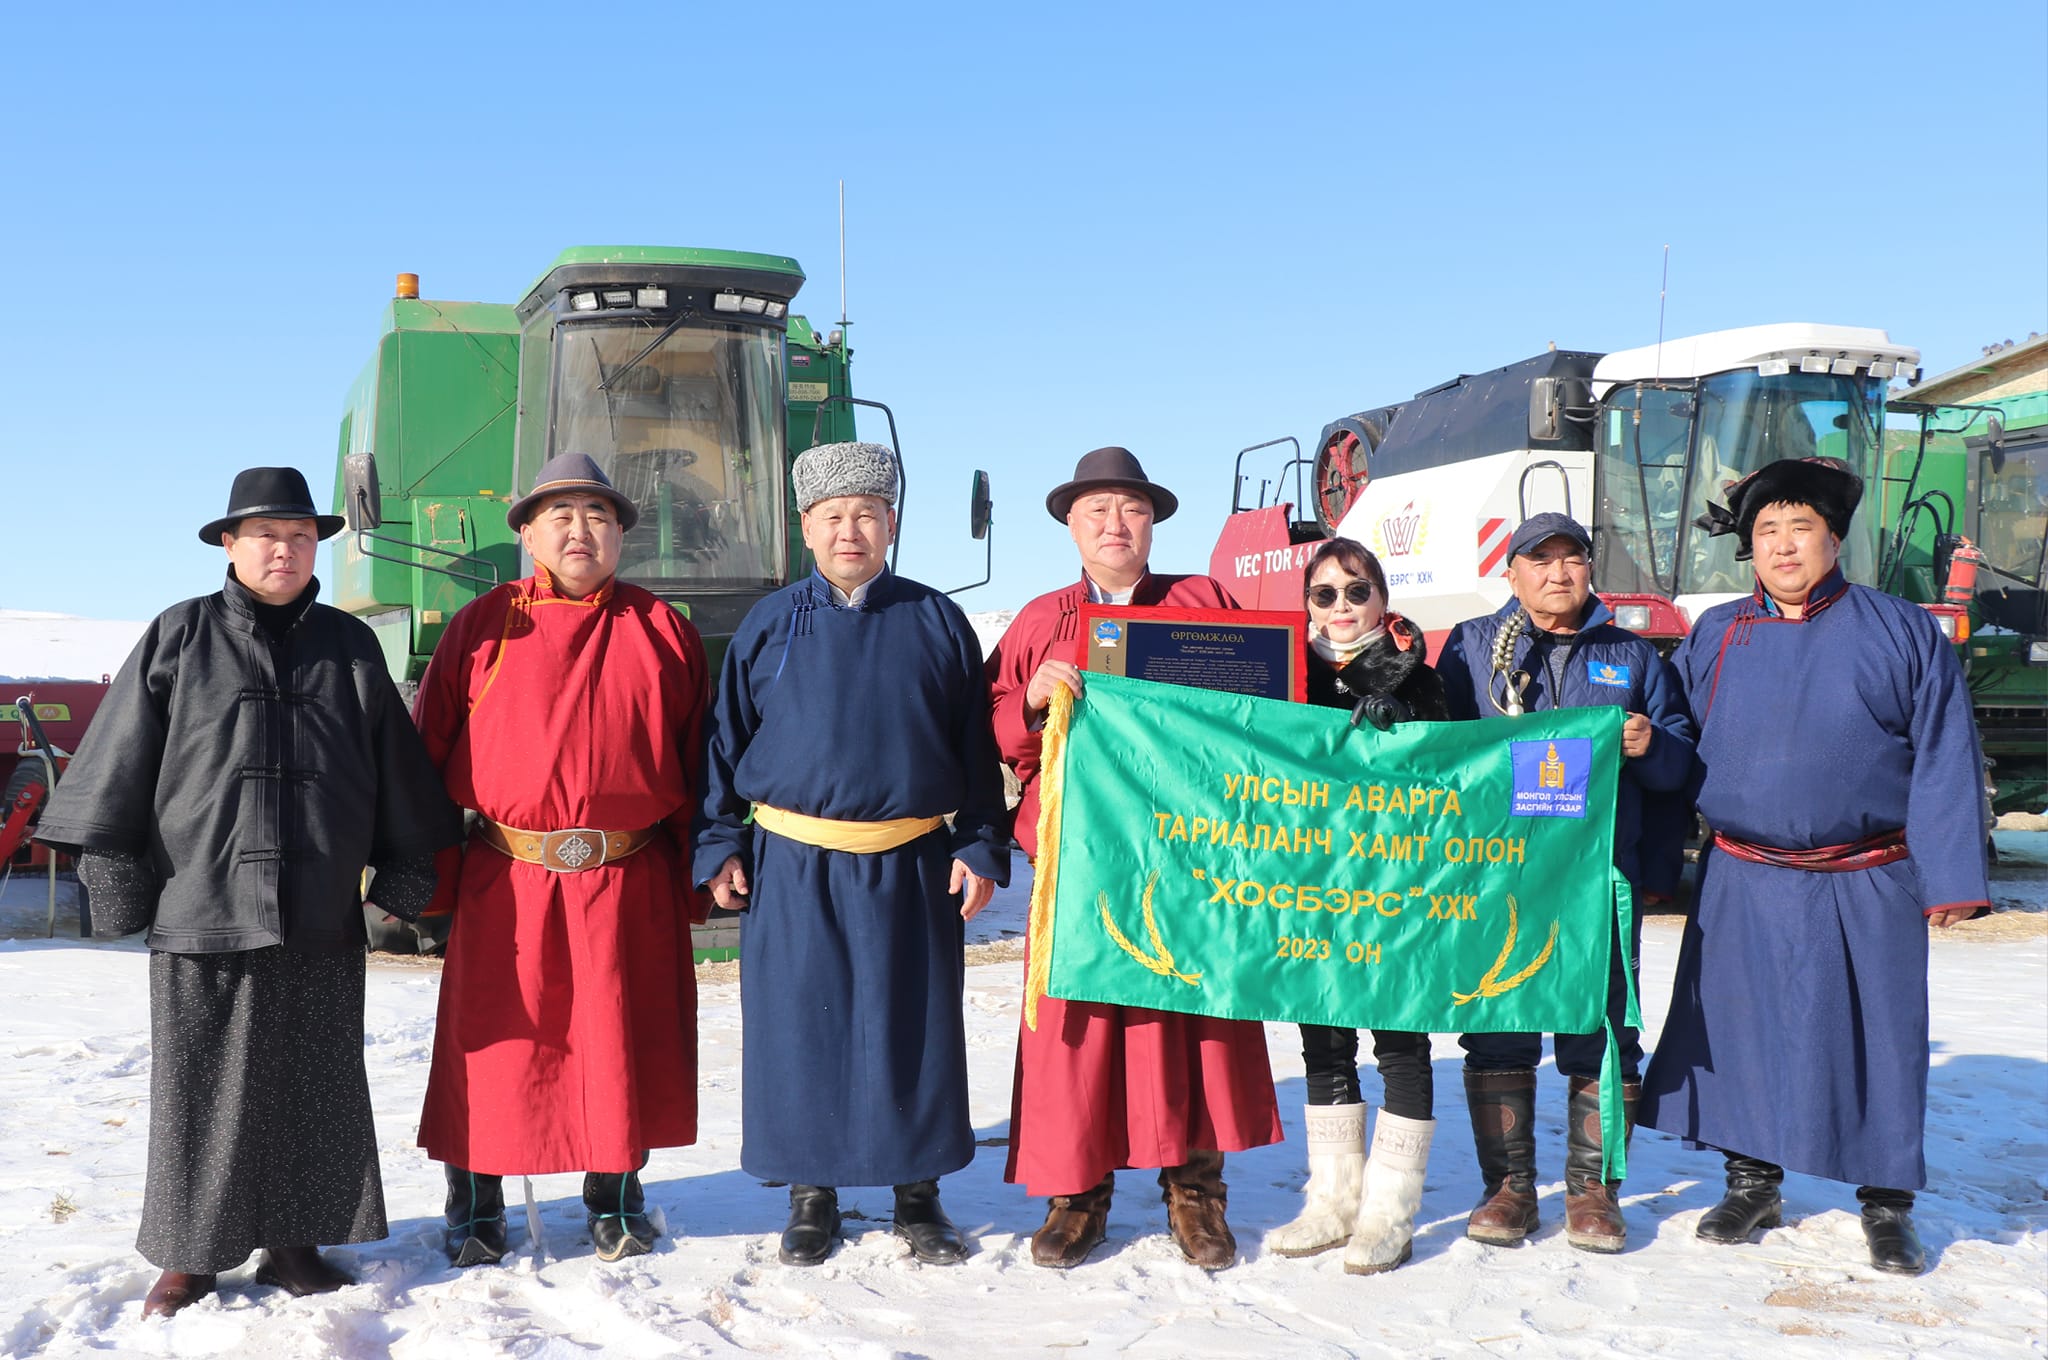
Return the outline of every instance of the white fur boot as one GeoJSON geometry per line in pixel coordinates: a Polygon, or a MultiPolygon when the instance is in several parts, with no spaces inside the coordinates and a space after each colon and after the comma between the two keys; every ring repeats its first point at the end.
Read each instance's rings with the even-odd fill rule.
{"type": "Polygon", "coordinates": [[[1428,1152],[1432,1141],[1435,1121],[1404,1118],[1382,1109],[1374,1125],[1371,1153],[1365,1169],[1362,1200],[1358,1209],[1355,1231],[1343,1259],[1346,1273],[1371,1274],[1390,1270],[1407,1261],[1412,1253],[1413,1221],[1421,1203],[1428,1152]]]}
{"type": "Polygon", "coordinates": [[[1294,1220],[1266,1234],[1266,1249],[1287,1257],[1308,1256],[1343,1244],[1352,1236],[1365,1170],[1364,1135],[1368,1107],[1363,1103],[1304,1107],[1309,1171],[1304,1211],[1294,1220]]]}

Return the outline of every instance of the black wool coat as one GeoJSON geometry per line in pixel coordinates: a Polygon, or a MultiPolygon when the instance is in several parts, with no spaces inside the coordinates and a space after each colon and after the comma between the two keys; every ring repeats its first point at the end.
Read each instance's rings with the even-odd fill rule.
{"type": "Polygon", "coordinates": [[[1385,695],[1397,700],[1407,709],[1406,720],[1445,721],[1449,716],[1442,679],[1427,665],[1426,642],[1419,629],[1404,618],[1389,613],[1386,617],[1387,632],[1371,642],[1341,670],[1333,667],[1310,647],[1307,662],[1307,696],[1310,703],[1349,709],[1367,694],[1385,695]]]}
{"type": "Polygon", "coordinates": [[[251,593],[230,574],[223,591],[176,605],[153,620],[120,671],[41,819],[37,839],[60,848],[140,855],[160,885],[147,943],[155,950],[191,955],[278,946],[316,953],[361,950],[365,941],[359,886],[363,867],[430,853],[460,840],[461,815],[448,798],[384,665],[377,638],[360,620],[314,601],[278,641],[260,627],[251,593]]]}

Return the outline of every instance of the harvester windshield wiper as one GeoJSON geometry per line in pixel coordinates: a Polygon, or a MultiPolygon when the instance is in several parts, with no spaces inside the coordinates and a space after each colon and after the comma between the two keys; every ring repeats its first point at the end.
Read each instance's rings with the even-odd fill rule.
{"type": "Polygon", "coordinates": [[[601,376],[599,390],[608,392],[617,381],[636,368],[645,357],[671,336],[689,319],[690,313],[686,310],[680,310],[672,321],[619,368],[613,370],[609,376],[601,376]]]}

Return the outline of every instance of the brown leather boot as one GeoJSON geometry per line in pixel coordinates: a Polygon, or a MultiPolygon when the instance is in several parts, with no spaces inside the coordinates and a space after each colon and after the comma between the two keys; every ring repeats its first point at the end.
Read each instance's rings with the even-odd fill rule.
{"type": "Polygon", "coordinates": [[[142,1314],[145,1318],[153,1316],[169,1317],[214,1291],[217,1275],[210,1273],[193,1273],[164,1270],[153,1285],[143,1303],[142,1314]]]}
{"type": "Polygon", "coordinates": [[[1052,1196],[1044,1223],[1032,1239],[1032,1258],[1035,1264],[1049,1268],[1068,1269],[1080,1264],[1105,1237],[1107,1217],[1114,1189],[1114,1175],[1111,1171],[1094,1187],[1078,1194],[1052,1196]]]}
{"type": "Polygon", "coordinates": [[[1501,1245],[1516,1245],[1540,1225],[1534,1182],[1534,1141],[1533,1108],[1536,1082],[1533,1070],[1483,1072],[1465,1071],[1466,1093],[1485,1194],[1469,1216],[1466,1234],[1472,1240],[1501,1245]]]}
{"type": "MultiPolygon", "coordinates": [[[[1619,1181],[1608,1182],[1601,1179],[1602,1149],[1599,1083],[1593,1079],[1570,1078],[1567,1130],[1566,1195],[1566,1239],[1572,1247],[1594,1252],[1617,1253],[1626,1245],[1626,1227],[1617,1196],[1619,1181]]],[[[1632,1132],[1636,1107],[1641,1088],[1639,1081],[1623,1085],[1625,1140],[1632,1132]]]]}
{"type": "Polygon", "coordinates": [[[254,1277],[257,1284],[279,1287],[295,1297],[335,1291],[355,1283],[354,1277],[325,1259],[313,1245],[266,1248],[254,1277]]]}
{"type": "Polygon", "coordinates": [[[1223,1154],[1219,1151],[1191,1151],[1188,1160],[1179,1166],[1162,1169],[1159,1176],[1171,1236],[1188,1262],[1208,1271],[1224,1269],[1236,1262],[1237,1244],[1226,1220],[1227,1188],[1222,1178],[1223,1154]]]}

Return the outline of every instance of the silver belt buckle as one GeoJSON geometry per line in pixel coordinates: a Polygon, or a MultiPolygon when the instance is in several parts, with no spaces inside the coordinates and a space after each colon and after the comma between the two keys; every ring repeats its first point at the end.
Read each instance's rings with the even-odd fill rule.
{"type": "Polygon", "coordinates": [[[541,855],[543,867],[554,873],[571,873],[597,867],[606,861],[608,839],[604,832],[586,828],[572,828],[543,834],[541,855]]]}

